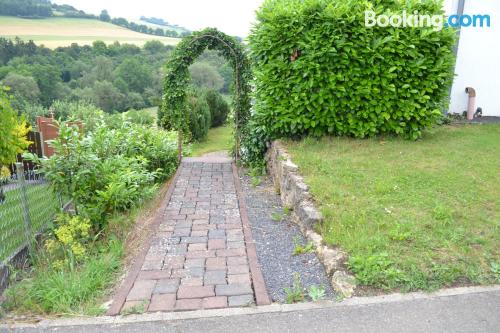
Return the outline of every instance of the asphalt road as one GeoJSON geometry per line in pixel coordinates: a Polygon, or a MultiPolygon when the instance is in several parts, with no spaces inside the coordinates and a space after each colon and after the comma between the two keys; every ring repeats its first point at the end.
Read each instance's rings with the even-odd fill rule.
{"type": "Polygon", "coordinates": [[[100,332],[138,333],[153,332],[233,332],[241,333],[254,332],[411,332],[500,332],[500,287],[490,291],[458,294],[459,295],[414,298],[404,297],[387,301],[378,301],[366,304],[362,302],[349,302],[317,308],[297,307],[282,308],[278,311],[254,314],[233,314],[213,317],[147,321],[139,316],[128,323],[87,323],[83,325],[53,326],[55,322],[35,327],[0,328],[0,332],[83,332],[87,333],[100,332]]]}

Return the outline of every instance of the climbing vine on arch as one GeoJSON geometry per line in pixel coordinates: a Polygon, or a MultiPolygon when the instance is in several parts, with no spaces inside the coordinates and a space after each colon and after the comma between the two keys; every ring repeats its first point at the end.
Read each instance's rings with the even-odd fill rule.
{"type": "Polygon", "coordinates": [[[233,103],[235,127],[236,155],[250,115],[250,96],[252,73],[244,46],[234,38],[223,33],[214,28],[207,28],[184,38],[176,47],[166,65],[166,71],[164,85],[163,103],[158,113],[158,119],[159,125],[165,128],[179,131],[181,140],[184,134],[189,133],[189,117],[186,108],[186,90],[190,82],[189,67],[205,49],[216,50],[230,63],[234,74],[234,94],[233,103]]]}

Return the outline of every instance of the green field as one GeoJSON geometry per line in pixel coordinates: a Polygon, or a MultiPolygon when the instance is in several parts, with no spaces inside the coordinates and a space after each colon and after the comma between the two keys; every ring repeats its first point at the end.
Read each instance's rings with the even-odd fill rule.
{"type": "Polygon", "coordinates": [[[18,37],[24,40],[32,40],[38,45],[43,45],[49,48],[54,48],[62,46],[68,46],[74,43],[81,45],[91,45],[93,41],[100,40],[110,44],[116,41],[141,46],[146,42],[150,40],[159,40],[168,45],[175,45],[180,40],[175,38],[155,36],[140,33],[108,23],[97,20],[89,19],[65,18],[29,19],[18,18],[14,17],[0,16],[0,37],[13,38],[18,37]]]}
{"type": "Polygon", "coordinates": [[[286,142],[293,161],[298,165],[325,218],[324,222],[318,229],[328,244],[345,249],[349,255],[348,266],[355,274],[360,284],[378,288],[396,290],[426,290],[459,285],[500,283],[500,155],[498,150],[500,125],[479,125],[474,126],[444,126],[425,132],[423,138],[415,142],[392,137],[361,140],[346,138],[307,139],[286,142]]]}

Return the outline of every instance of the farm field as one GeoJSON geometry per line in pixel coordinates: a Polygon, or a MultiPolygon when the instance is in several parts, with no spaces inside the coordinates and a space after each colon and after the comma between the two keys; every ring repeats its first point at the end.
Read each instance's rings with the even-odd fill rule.
{"type": "Polygon", "coordinates": [[[65,18],[31,19],[27,19],[12,17],[0,16],[0,37],[15,38],[16,36],[24,40],[32,40],[38,45],[42,44],[47,47],[52,49],[57,47],[70,46],[73,42],[82,45],[91,45],[93,41],[100,40],[110,44],[116,41],[141,46],[146,42],[150,40],[159,40],[168,45],[175,45],[180,40],[175,38],[156,36],[143,34],[105,22],[89,19],[65,18]]]}

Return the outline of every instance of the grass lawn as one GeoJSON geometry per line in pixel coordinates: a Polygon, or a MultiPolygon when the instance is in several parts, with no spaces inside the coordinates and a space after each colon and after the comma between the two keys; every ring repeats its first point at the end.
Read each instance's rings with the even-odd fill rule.
{"type": "MultiPolygon", "coordinates": [[[[5,192],[6,198],[4,203],[0,205],[0,263],[15,251],[15,250],[25,242],[24,226],[23,211],[21,199],[21,189],[16,189],[5,192]]],[[[38,231],[52,219],[59,206],[59,202],[55,195],[50,191],[47,185],[39,185],[30,185],[27,190],[28,202],[33,232],[38,231]]]]}
{"type": "Polygon", "coordinates": [[[421,140],[411,141],[390,137],[361,140],[344,138],[305,139],[297,142],[285,141],[294,162],[298,165],[326,219],[318,229],[328,244],[341,247],[349,253],[348,267],[356,274],[359,284],[377,288],[408,291],[420,289],[429,290],[447,286],[478,284],[500,283],[500,125],[479,125],[475,126],[444,126],[427,131],[421,140]]]}
{"type": "Polygon", "coordinates": [[[234,140],[233,131],[233,127],[227,124],[221,127],[211,128],[209,131],[206,140],[201,142],[193,143],[191,146],[191,152],[190,156],[196,157],[207,153],[219,151],[228,151],[232,149],[234,140]]]}
{"type": "Polygon", "coordinates": [[[80,45],[91,45],[94,40],[101,40],[108,44],[117,41],[121,43],[127,43],[141,46],[149,40],[159,40],[166,44],[171,45],[177,44],[180,39],[175,38],[155,36],[136,32],[119,26],[93,19],[65,18],[56,17],[41,19],[27,19],[5,16],[0,16],[0,37],[15,38],[16,36],[24,40],[32,40],[38,45],[42,44],[49,48],[56,48],[62,46],[69,46],[73,43],[77,43],[80,45]]]}

